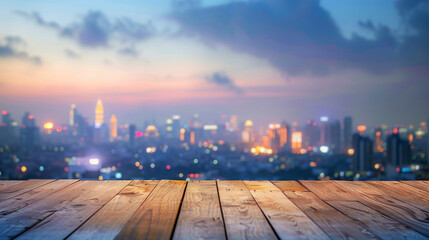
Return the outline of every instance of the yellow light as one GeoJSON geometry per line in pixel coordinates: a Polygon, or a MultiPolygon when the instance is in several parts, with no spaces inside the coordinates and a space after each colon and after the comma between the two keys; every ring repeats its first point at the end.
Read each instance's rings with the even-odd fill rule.
{"type": "Polygon", "coordinates": [[[27,171],[27,167],[26,166],[22,166],[21,168],[21,172],[23,172],[23,173],[27,171]]]}
{"type": "Polygon", "coordinates": [[[374,166],[374,168],[378,170],[380,168],[380,164],[378,163],[377,162],[374,166]]]}
{"type": "Polygon", "coordinates": [[[47,122],[43,125],[44,129],[50,130],[53,129],[54,125],[53,122],[47,122]]]}
{"type": "Polygon", "coordinates": [[[349,148],[347,151],[348,155],[352,156],[354,153],[354,149],[353,148],[349,148]]]}
{"type": "Polygon", "coordinates": [[[104,179],[102,178],[104,177],[100,176],[98,178],[100,181],[104,179]]]}
{"type": "Polygon", "coordinates": [[[136,168],[137,167],[141,166],[140,165],[140,164],[137,160],[135,163],[136,168]]]}

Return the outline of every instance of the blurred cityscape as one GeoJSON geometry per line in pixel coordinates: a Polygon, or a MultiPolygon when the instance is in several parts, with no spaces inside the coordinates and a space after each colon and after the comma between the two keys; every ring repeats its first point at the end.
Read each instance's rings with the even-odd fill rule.
{"type": "Polygon", "coordinates": [[[188,120],[176,114],[161,122],[146,121],[140,124],[131,123],[119,125],[115,115],[105,117],[102,101],[98,100],[95,106],[95,119],[93,123],[79,113],[78,108],[72,103],[69,113],[69,122],[62,124],[47,122],[36,124],[36,116],[26,112],[18,122],[6,109],[1,112],[2,118],[0,129],[0,179],[59,178],[70,178],[106,180],[111,179],[178,179],[186,180],[221,179],[279,180],[298,179],[342,179],[346,180],[389,179],[429,179],[429,147],[427,122],[423,121],[417,126],[391,126],[381,125],[371,129],[364,125],[354,126],[352,116],[340,120],[322,116],[317,121],[312,120],[302,123],[275,122],[266,126],[257,127],[251,119],[242,119],[236,115],[223,115],[209,123],[203,122],[196,113],[188,120]]]}

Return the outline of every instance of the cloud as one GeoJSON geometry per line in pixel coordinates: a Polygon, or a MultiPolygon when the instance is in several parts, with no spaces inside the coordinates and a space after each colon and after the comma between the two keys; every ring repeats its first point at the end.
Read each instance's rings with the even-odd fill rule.
{"type": "Polygon", "coordinates": [[[72,50],[68,49],[65,49],[64,52],[65,53],[67,57],[74,59],[81,57],[77,54],[77,53],[72,50]]]}
{"type": "Polygon", "coordinates": [[[131,57],[138,57],[139,55],[139,54],[135,48],[133,47],[126,47],[119,49],[117,53],[124,56],[131,57]]]}
{"type": "Polygon", "coordinates": [[[412,27],[413,33],[396,36],[388,26],[374,24],[370,21],[361,21],[358,25],[373,33],[373,38],[367,38],[356,34],[350,39],[344,37],[340,32],[335,22],[327,11],[322,8],[318,0],[258,0],[260,1],[230,2],[220,6],[203,7],[199,6],[182,11],[175,11],[171,14],[171,18],[181,25],[182,33],[195,36],[210,44],[222,43],[233,49],[267,60],[275,67],[281,71],[290,75],[298,75],[307,74],[320,76],[328,74],[339,69],[361,69],[376,73],[382,73],[400,67],[416,64],[425,65],[429,64],[428,37],[428,8],[421,7],[427,4],[428,0],[399,0],[397,6],[406,26],[412,27]]]}
{"type": "Polygon", "coordinates": [[[205,78],[208,82],[216,84],[227,88],[232,91],[233,91],[238,94],[240,94],[243,92],[241,88],[237,87],[232,79],[225,74],[220,72],[215,72],[209,76],[206,76],[205,78]]]}
{"type": "Polygon", "coordinates": [[[36,56],[31,56],[26,52],[22,50],[18,50],[27,44],[19,37],[15,36],[7,36],[0,39],[0,58],[14,58],[28,61],[34,64],[39,65],[43,62],[42,61],[40,57],[36,56]]]}
{"type": "Polygon", "coordinates": [[[75,40],[80,46],[91,48],[106,47],[114,40],[121,42],[135,42],[145,40],[154,34],[154,28],[150,22],[143,24],[128,18],[121,18],[112,20],[99,11],[90,11],[79,21],[71,23],[66,26],[61,26],[57,23],[52,21],[47,21],[41,17],[39,13],[35,12],[29,13],[20,11],[16,11],[16,13],[32,21],[41,26],[52,29],[58,32],[60,36],[75,40]]]}

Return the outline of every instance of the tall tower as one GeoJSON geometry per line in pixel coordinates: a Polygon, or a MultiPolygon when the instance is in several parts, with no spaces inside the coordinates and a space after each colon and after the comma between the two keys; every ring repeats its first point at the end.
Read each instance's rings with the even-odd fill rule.
{"type": "Polygon", "coordinates": [[[117,120],[115,115],[112,115],[110,121],[110,141],[113,141],[117,136],[117,120]]]}
{"type": "Polygon", "coordinates": [[[346,149],[351,147],[352,145],[352,118],[350,117],[345,117],[344,120],[343,143],[343,147],[346,149]]]}
{"type": "Polygon", "coordinates": [[[103,105],[101,101],[102,100],[98,100],[96,104],[95,113],[95,128],[100,128],[104,122],[104,114],[103,105]]]}
{"type": "Polygon", "coordinates": [[[69,124],[70,126],[74,126],[75,122],[75,115],[76,109],[75,104],[71,104],[71,108],[69,114],[69,124]]]}

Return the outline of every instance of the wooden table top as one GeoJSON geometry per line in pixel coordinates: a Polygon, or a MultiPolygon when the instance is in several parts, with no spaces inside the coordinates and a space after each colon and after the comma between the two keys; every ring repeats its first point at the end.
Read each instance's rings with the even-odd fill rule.
{"type": "Polygon", "coordinates": [[[338,181],[190,181],[162,180],[104,181],[53,180],[33,180],[23,181],[0,181],[0,239],[139,239],[316,239],[429,239],[429,181],[372,181],[360,182],[338,181]]]}

